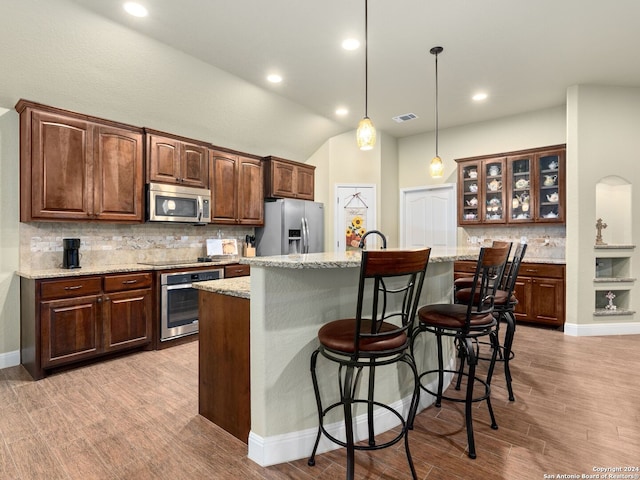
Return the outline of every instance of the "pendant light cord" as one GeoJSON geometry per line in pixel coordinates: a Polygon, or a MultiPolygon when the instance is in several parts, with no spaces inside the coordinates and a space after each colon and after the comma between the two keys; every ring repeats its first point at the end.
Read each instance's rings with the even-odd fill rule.
{"type": "Polygon", "coordinates": [[[365,117],[368,117],[368,0],[365,0],[365,117]]]}
{"type": "Polygon", "coordinates": [[[436,157],[439,157],[438,150],[439,123],[438,121],[439,119],[438,100],[439,96],[438,89],[438,53],[435,53],[435,93],[436,97],[435,106],[435,124],[436,130],[435,143],[436,157]]]}

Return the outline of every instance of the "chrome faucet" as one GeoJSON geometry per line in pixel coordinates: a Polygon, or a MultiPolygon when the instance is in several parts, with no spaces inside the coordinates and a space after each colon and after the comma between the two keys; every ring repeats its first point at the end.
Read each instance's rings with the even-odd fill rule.
{"type": "Polygon", "coordinates": [[[360,247],[358,248],[365,248],[365,241],[366,237],[370,234],[375,234],[379,235],[382,239],[383,244],[382,249],[386,249],[387,247],[387,241],[385,235],[381,232],[377,230],[371,230],[369,231],[368,231],[362,236],[358,246],[360,247]]]}

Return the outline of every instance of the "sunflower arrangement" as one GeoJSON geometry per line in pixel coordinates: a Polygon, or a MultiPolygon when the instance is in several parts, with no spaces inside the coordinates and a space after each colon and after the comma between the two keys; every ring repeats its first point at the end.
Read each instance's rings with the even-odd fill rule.
{"type": "Polygon", "coordinates": [[[346,236],[346,245],[357,248],[362,237],[366,232],[366,230],[363,225],[365,220],[361,216],[357,215],[352,218],[351,223],[347,227],[345,232],[346,236]]]}

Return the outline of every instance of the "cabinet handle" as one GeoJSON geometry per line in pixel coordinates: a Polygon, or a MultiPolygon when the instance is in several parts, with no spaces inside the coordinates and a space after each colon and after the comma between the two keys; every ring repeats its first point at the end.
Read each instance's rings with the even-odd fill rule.
{"type": "Polygon", "coordinates": [[[130,284],[134,284],[138,282],[138,280],[126,280],[121,283],[125,285],[130,284]]]}
{"type": "Polygon", "coordinates": [[[536,269],[525,269],[525,272],[530,273],[536,273],[539,271],[536,269]]]}
{"type": "Polygon", "coordinates": [[[82,285],[77,285],[73,286],[67,286],[63,288],[68,291],[71,290],[77,290],[82,288],[84,286],[82,285]]]}

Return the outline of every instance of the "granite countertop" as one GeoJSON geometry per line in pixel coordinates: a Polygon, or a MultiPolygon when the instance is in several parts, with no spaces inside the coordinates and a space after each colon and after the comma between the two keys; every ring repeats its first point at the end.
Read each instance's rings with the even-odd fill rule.
{"type": "Polygon", "coordinates": [[[31,279],[61,278],[74,277],[86,275],[98,275],[114,273],[120,273],[165,270],[174,270],[183,268],[200,267],[213,267],[239,263],[236,256],[233,260],[226,260],[211,262],[200,262],[174,263],[170,265],[151,265],[143,263],[116,264],[108,265],[94,265],[84,266],[74,269],[55,268],[49,269],[21,269],[16,271],[17,275],[24,278],[31,279]]]}
{"type": "MultiPolygon", "coordinates": [[[[239,263],[259,267],[268,267],[302,269],[347,268],[360,267],[361,251],[348,251],[346,252],[328,252],[308,254],[296,254],[276,256],[254,257],[246,257],[240,258],[239,263]]],[[[429,262],[433,263],[463,260],[477,260],[479,248],[469,247],[434,247],[431,253],[429,262]]],[[[557,258],[547,258],[525,257],[525,262],[530,263],[559,264],[565,264],[565,260],[557,258]]]]}
{"type": "Polygon", "coordinates": [[[238,277],[199,282],[192,284],[193,288],[207,292],[216,293],[243,298],[250,299],[250,276],[245,276],[243,277],[238,277]]]}
{"type": "MultiPolygon", "coordinates": [[[[360,266],[361,260],[361,252],[359,251],[336,252],[329,252],[306,254],[297,254],[276,256],[254,257],[244,257],[240,259],[240,264],[248,264],[252,266],[301,269],[356,268],[360,266]]],[[[440,262],[447,262],[459,260],[473,260],[477,259],[477,249],[436,247],[432,249],[429,262],[433,263],[440,262]]]]}

